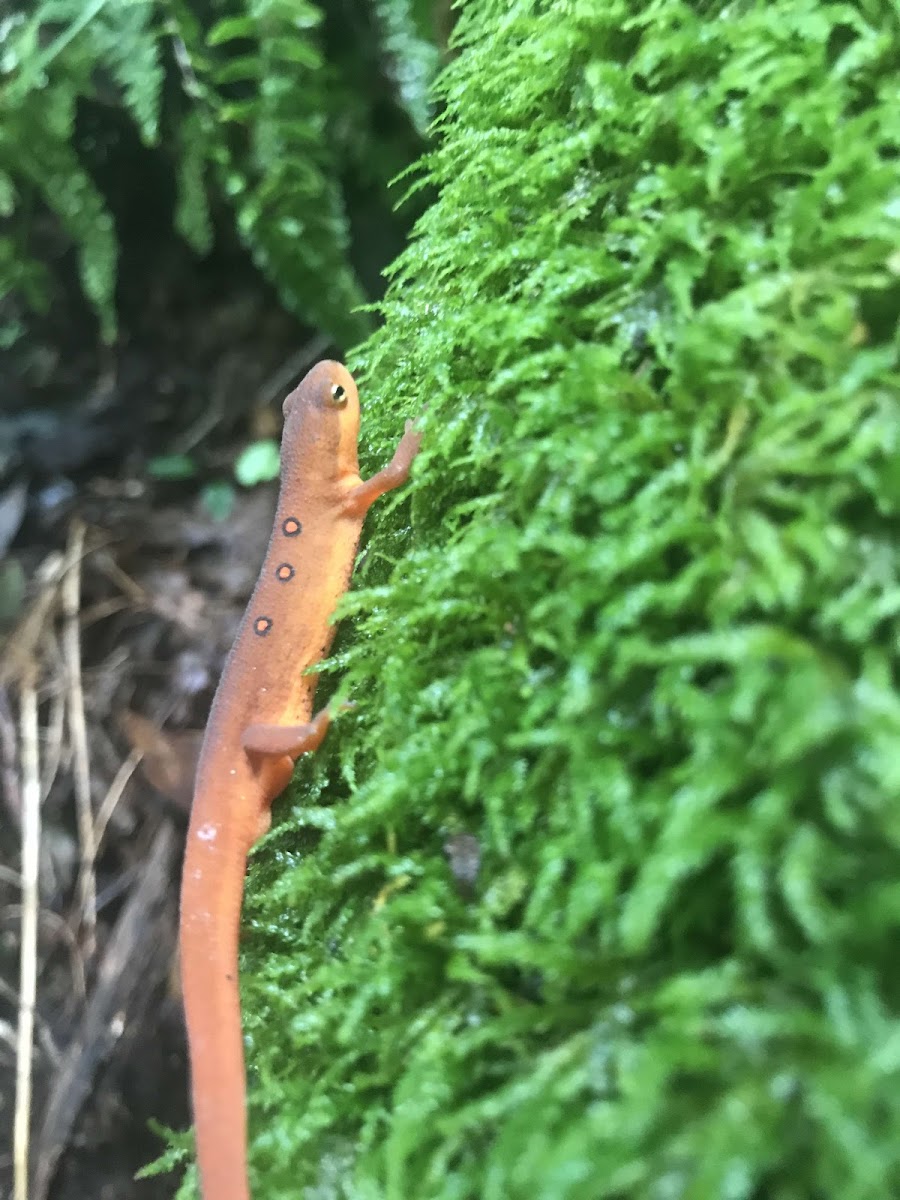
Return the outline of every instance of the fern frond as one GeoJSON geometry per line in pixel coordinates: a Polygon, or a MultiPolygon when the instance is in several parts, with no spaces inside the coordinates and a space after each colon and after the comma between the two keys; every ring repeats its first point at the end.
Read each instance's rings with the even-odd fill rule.
{"type": "Polygon", "coordinates": [[[382,32],[383,51],[388,61],[388,70],[397,88],[399,99],[417,131],[424,137],[434,114],[434,108],[431,90],[439,65],[439,52],[433,41],[433,33],[430,38],[422,27],[424,14],[415,10],[423,5],[416,6],[412,0],[374,0],[375,17],[382,32]]]}
{"type": "Polygon", "coordinates": [[[178,232],[196,252],[202,255],[212,248],[213,232],[206,187],[206,177],[208,157],[204,124],[198,112],[192,110],[183,121],[179,133],[179,145],[175,225],[178,232]]]}
{"type": "MultiPolygon", "coordinates": [[[[78,0],[45,0],[29,18],[14,12],[0,28],[0,108],[0,161],[7,180],[6,204],[10,217],[23,216],[33,195],[54,212],[77,250],[82,286],[98,317],[103,339],[110,342],[116,333],[115,292],[118,247],[112,218],[105,202],[74,148],[75,111],[78,99],[96,97],[104,66],[122,89],[123,99],[148,143],[157,137],[163,75],[153,25],[153,0],[131,0],[123,5],[94,0],[85,5],[78,0]]],[[[4,272],[0,286],[14,287],[13,278],[4,272]]]]}
{"type": "Polygon", "coordinates": [[[16,94],[17,103],[9,103],[0,130],[0,161],[8,182],[7,206],[14,216],[28,193],[36,194],[55,214],[77,249],[82,285],[100,320],[102,336],[108,341],[114,337],[116,326],[114,299],[117,248],[112,219],[101,196],[71,146],[76,94],[75,87],[59,85],[44,92],[33,90],[16,94]]]}
{"type": "MultiPolygon", "coordinates": [[[[218,193],[233,210],[235,227],[259,267],[277,288],[286,307],[348,345],[372,327],[362,310],[365,298],[349,260],[349,223],[344,204],[342,176],[354,174],[361,163],[390,163],[393,171],[406,165],[410,149],[393,138],[386,154],[377,144],[379,133],[368,124],[355,133],[354,156],[346,155],[347,114],[356,80],[344,81],[322,57],[320,8],[308,0],[230,0],[216,7],[214,22],[195,0],[38,0],[31,11],[23,6],[0,19],[0,167],[7,182],[4,204],[24,246],[34,199],[54,211],[77,251],[84,289],[99,318],[104,338],[114,337],[117,246],[111,216],[82,156],[74,115],[83,100],[124,108],[146,146],[161,145],[178,182],[174,227],[199,254],[210,251],[213,239],[210,205],[218,193]],[[167,106],[175,127],[162,134],[163,93],[167,76],[183,95],[167,106]]],[[[398,78],[414,80],[413,90],[400,88],[421,126],[426,119],[422,62],[428,53],[405,0],[391,0],[384,19],[384,54],[398,78]]],[[[0,288],[17,287],[11,274],[2,274],[0,288]]],[[[359,97],[352,102],[362,111],[368,102],[359,97]]]]}
{"type": "Polygon", "coordinates": [[[91,49],[98,62],[104,63],[121,89],[125,105],[135,120],[146,144],[154,144],[158,138],[163,79],[163,71],[155,12],[155,0],[122,0],[104,7],[86,31],[91,49]]]}
{"type": "Polygon", "coordinates": [[[205,37],[185,0],[166,0],[170,21],[182,45],[191,75],[186,89],[196,95],[207,158],[235,211],[237,228],[258,267],[274,282],[287,308],[324,328],[341,343],[353,342],[368,328],[368,320],[352,311],[365,300],[348,261],[349,230],[334,158],[329,147],[327,69],[314,39],[322,16],[311,3],[255,0],[243,15],[222,17],[205,37]]]}

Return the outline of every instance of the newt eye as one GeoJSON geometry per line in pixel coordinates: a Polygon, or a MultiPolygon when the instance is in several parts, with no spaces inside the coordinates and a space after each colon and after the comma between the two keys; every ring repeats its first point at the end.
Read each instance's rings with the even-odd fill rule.
{"type": "Polygon", "coordinates": [[[338,407],[343,406],[347,401],[347,393],[345,388],[340,384],[334,384],[331,388],[331,399],[333,404],[338,407]]]}

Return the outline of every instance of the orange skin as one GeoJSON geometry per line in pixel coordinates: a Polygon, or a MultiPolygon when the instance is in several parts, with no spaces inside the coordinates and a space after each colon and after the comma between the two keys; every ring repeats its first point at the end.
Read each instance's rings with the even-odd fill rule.
{"type": "Polygon", "coordinates": [[[182,878],[180,933],[181,970],[192,1078],[192,1093],[200,1183],[203,1200],[247,1200],[245,1077],[237,974],[239,922],[249,848],[270,828],[270,805],[289,783],[296,757],[319,746],[331,719],[327,709],[312,717],[317,676],[305,672],[328,653],[335,631],[331,618],[349,582],[365,514],[375,499],[405,482],[421,441],[410,421],[389,465],[364,483],[358,472],[359,401],[355,382],[342,364],[319,362],[285,401],[281,461],[282,481],[273,531],[261,571],[213,702],[198,765],[182,878]]]}

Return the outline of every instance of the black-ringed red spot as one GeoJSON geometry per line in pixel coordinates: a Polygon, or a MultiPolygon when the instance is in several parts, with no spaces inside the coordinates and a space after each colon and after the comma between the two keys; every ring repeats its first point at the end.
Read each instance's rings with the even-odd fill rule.
{"type": "Polygon", "coordinates": [[[280,564],[276,569],[275,574],[277,580],[281,582],[289,582],[295,577],[295,568],[289,563],[285,562],[280,564]]]}
{"type": "Polygon", "coordinates": [[[260,636],[264,636],[268,634],[273,626],[272,618],[265,616],[256,617],[253,623],[253,628],[255,633],[260,636]]]}
{"type": "Polygon", "coordinates": [[[284,535],[290,537],[298,536],[302,531],[302,526],[299,520],[294,517],[288,517],[283,522],[281,527],[284,535]]]}

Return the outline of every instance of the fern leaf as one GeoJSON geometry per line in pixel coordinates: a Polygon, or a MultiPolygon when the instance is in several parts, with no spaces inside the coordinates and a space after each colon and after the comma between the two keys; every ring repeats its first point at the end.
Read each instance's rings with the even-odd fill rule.
{"type": "Polygon", "coordinates": [[[197,253],[205,255],[212,247],[213,233],[205,182],[207,159],[204,128],[198,114],[194,111],[183,121],[180,133],[180,143],[175,220],[176,229],[197,253]]]}

